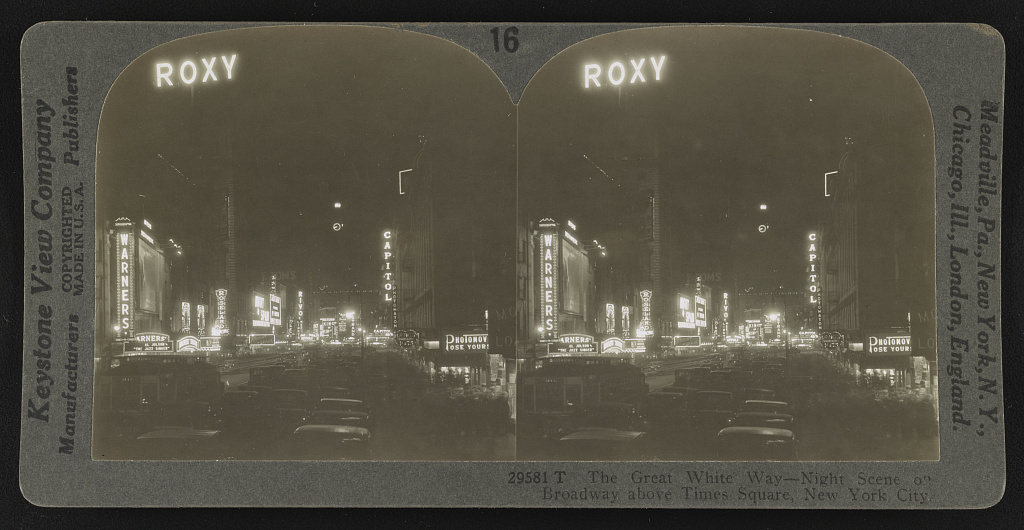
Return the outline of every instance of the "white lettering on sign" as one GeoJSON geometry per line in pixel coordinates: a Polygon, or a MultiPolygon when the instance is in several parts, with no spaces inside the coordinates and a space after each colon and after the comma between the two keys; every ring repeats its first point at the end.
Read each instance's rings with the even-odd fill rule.
{"type": "Polygon", "coordinates": [[[810,303],[816,307],[818,332],[821,332],[823,326],[822,307],[820,292],[818,249],[817,248],[818,243],[817,234],[813,232],[808,234],[809,245],[807,250],[809,259],[808,273],[809,281],[808,287],[810,303]]]}
{"type": "Polygon", "coordinates": [[[182,302],[181,307],[181,331],[185,333],[189,333],[191,329],[191,304],[188,302],[182,302]]]}
{"type": "Polygon", "coordinates": [[[540,269],[539,281],[540,297],[540,330],[541,340],[550,341],[556,340],[558,335],[558,295],[557,291],[558,281],[557,275],[558,267],[559,240],[557,236],[557,226],[551,219],[544,219],[539,226],[539,244],[538,248],[540,269]]]}
{"type": "Polygon", "coordinates": [[[487,351],[489,346],[488,334],[484,333],[477,333],[455,334],[450,333],[445,335],[445,351],[449,352],[468,351],[487,351]]]}
{"type": "Polygon", "coordinates": [[[390,319],[385,318],[385,321],[390,320],[392,324],[392,331],[398,328],[397,313],[396,283],[394,279],[393,271],[395,266],[394,261],[395,239],[392,230],[385,230],[383,233],[383,282],[381,291],[383,300],[387,306],[385,310],[390,313],[390,319]]]}
{"type": "MultiPolygon", "coordinates": [[[[158,89],[165,86],[174,87],[176,82],[187,86],[197,82],[200,70],[195,61],[186,59],[176,66],[169,62],[155,63],[156,85],[158,89]]],[[[220,82],[219,74],[226,80],[232,80],[237,54],[233,54],[229,57],[225,55],[208,57],[201,57],[199,62],[203,68],[202,77],[199,83],[220,82]]]]}
{"type": "MultiPolygon", "coordinates": [[[[592,63],[584,64],[584,88],[600,88],[602,84],[602,79],[613,86],[618,86],[624,83],[627,75],[627,69],[623,62],[615,61],[602,68],[602,64],[592,63]]],[[[649,63],[647,57],[638,59],[629,59],[631,73],[628,84],[647,83],[649,77],[653,81],[660,81],[666,57],[664,54],[658,57],[649,57],[649,63]]]]}
{"type": "Polygon", "coordinates": [[[868,354],[909,354],[911,351],[911,336],[868,336],[868,354]]]}
{"type": "Polygon", "coordinates": [[[216,303],[216,313],[212,335],[223,335],[228,333],[228,329],[226,325],[226,303],[227,289],[218,289],[215,291],[216,303]]]}
{"type": "Polygon", "coordinates": [[[130,220],[123,218],[115,220],[116,258],[114,262],[116,284],[115,289],[115,320],[116,324],[115,337],[122,340],[131,338],[134,334],[135,290],[135,244],[134,227],[130,220]]]}
{"type": "Polygon", "coordinates": [[[646,337],[652,334],[651,321],[651,303],[652,291],[648,290],[644,290],[640,292],[641,303],[640,320],[636,334],[637,337],[646,337]]]}

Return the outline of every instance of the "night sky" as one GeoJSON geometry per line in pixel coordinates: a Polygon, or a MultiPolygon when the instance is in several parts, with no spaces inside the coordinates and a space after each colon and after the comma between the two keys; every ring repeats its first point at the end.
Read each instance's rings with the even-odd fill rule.
{"type": "MultiPolygon", "coordinates": [[[[245,243],[249,271],[312,270],[315,276],[341,286],[379,281],[381,231],[390,223],[399,170],[411,168],[424,136],[441,180],[472,184],[475,178],[492,178],[487,165],[510,158],[511,139],[496,123],[514,118],[514,109],[503,86],[484,64],[461,48],[429,36],[380,28],[292,27],[218,32],[169,43],[144,54],[123,73],[110,91],[101,119],[97,184],[98,219],[144,214],[156,227],[158,234],[185,245],[187,252],[218,252],[214,226],[229,178],[233,174],[242,205],[238,236],[245,243]],[[156,88],[156,63],[192,60],[199,68],[199,80],[207,70],[199,60],[216,55],[218,82],[183,84],[172,74],[173,87],[156,88]],[[220,57],[237,54],[231,81],[226,79],[220,57]],[[345,223],[341,232],[331,229],[335,221],[345,223]]],[[[514,205],[513,196],[501,199],[514,205]]]]}
{"type": "MultiPolygon", "coordinates": [[[[513,193],[493,193],[495,175],[502,175],[516,139],[509,121],[518,119],[518,204],[521,223],[541,217],[574,218],[587,238],[603,238],[639,199],[622,191],[623,170],[640,156],[656,156],[667,184],[662,203],[675,220],[662,229],[676,251],[693,258],[689,249],[720,247],[738,276],[804,287],[804,237],[823,216],[823,174],[837,169],[847,135],[855,140],[862,184],[895,192],[901,210],[874,212],[914,226],[913,234],[932,233],[933,173],[931,126],[917,82],[901,65],[882,52],[853,40],[798,30],[698,27],[634,30],[590,39],[555,56],[530,82],[516,110],[494,73],[464,49],[433,37],[381,28],[341,27],[234,29],[165,44],[135,60],[112,87],[101,116],[97,180],[97,217],[102,220],[143,215],[157,226],[157,234],[183,244],[188,252],[219,252],[215,224],[230,176],[245,199],[239,229],[252,270],[310,270],[339,284],[375,281],[381,229],[389,222],[398,171],[410,167],[425,136],[437,175],[451,189],[473,190],[472,204],[481,211],[517,203],[513,193]],[[203,76],[202,57],[237,54],[233,79],[204,84],[155,87],[155,63],[194,60],[203,76]],[[598,63],[605,69],[615,59],[624,63],[627,83],[583,89],[583,64],[598,63]],[[645,83],[627,84],[633,72],[628,59],[646,58],[645,83]],[[649,58],[666,55],[660,81],[654,81],[649,58]],[[765,237],[756,232],[760,223],[771,225],[765,237]],[[341,233],[330,229],[336,220],[346,223],[341,233]]],[[[490,243],[489,251],[515,248],[511,241],[490,243]]],[[[692,267],[727,267],[693,262],[692,267]]]]}
{"type": "MultiPolygon", "coordinates": [[[[925,100],[911,74],[885,53],[855,41],[807,31],[758,28],[687,27],[635,30],[594,38],[560,53],[531,80],[519,104],[520,131],[532,131],[520,137],[520,210],[527,219],[549,215],[573,217],[590,240],[614,229],[618,211],[631,209],[623,182],[624,169],[641,157],[658,156],[661,173],[666,179],[662,207],[671,211],[675,222],[663,224],[663,235],[696,271],[732,269],[756,289],[773,289],[775,281],[798,290],[805,286],[804,239],[824,214],[823,174],[837,169],[847,135],[855,140],[861,181],[864,187],[891,186],[897,200],[927,225],[923,233],[931,234],[932,133],[925,100]],[[602,87],[584,88],[584,64],[600,63],[602,87]],[[625,65],[626,80],[617,87],[607,82],[607,67],[616,60],[625,65]],[[701,248],[721,248],[729,263],[702,263],[701,248]],[[634,70],[629,61],[647,58],[641,71],[647,82],[629,83],[634,70]],[[666,56],[659,81],[655,81],[650,57],[666,56]],[[759,223],[770,226],[765,236],[756,231],[759,223]]],[[[895,215],[880,209],[870,215],[895,215]]]]}

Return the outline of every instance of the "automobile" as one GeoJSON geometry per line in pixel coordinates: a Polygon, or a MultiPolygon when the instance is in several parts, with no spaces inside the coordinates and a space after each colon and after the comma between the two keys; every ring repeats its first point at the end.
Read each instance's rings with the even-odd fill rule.
{"type": "Polygon", "coordinates": [[[695,394],[695,425],[697,434],[704,437],[713,436],[721,429],[728,426],[733,416],[733,393],[724,391],[702,391],[695,394]]]}
{"type": "Polygon", "coordinates": [[[774,400],[776,396],[776,392],[774,390],[761,388],[747,388],[742,392],[745,400],[774,400]]]}
{"type": "Polygon", "coordinates": [[[227,452],[219,430],[201,429],[195,429],[188,427],[162,426],[145,433],[136,438],[131,449],[132,459],[139,460],[201,460],[222,459],[227,457],[227,452]]]}
{"type": "Polygon", "coordinates": [[[629,431],[610,428],[589,428],[576,431],[562,437],[558,441],[555,454],[565,460],[599,461],[612,460],[641,460],[645,458],[647,452],[646,445],[646,433],[639,431],[629,431]]]}
{"type": "Polygon", "coordinates": [[[746,426],[732,426],[725,428],[718,432],[715,445],[717,457],[723,460],[781,461],[796,460],[796,440],[792,431],[786,429],[746,426]]]}
{"type": "Polygon", "coordinates": [[[371,457],[370,444],[371,435],[369,430],[362,427],[342,425],[307,424],[296,428],[292,434],[290,442],[282,458],[286,458],[306,460],[366,460],[371,457]]]}
{"type": "Polygon", "coordinates": [[[364,402],[360,400],[341,398],[321,398],[316,407],[317,411],[323,410],[348,411],[369,412],[367,407],[364,402]]]}
{"type": "Polygon", "coordinates": [[[724,391],[700,391],[695,394],[696,407],[700,410],[722,410],[733,411],[733,393],[724,391]]]}
{"type": "Polygon", "coordinates": [[[598,427],[609,427],[628,430],[637,426],[640,420],[637,406],[631,403],[621,402],[602,402],[585,406],[582,413],[583,417],[580,423],[587,426],[598,427]]]}
{"type": "Polygon", "coordinates": [[[354,411],[318,410],[312,412],[306,420],[306,424],[333,425],[345,425],[357,427],[370,428],[369,413],[354,411]]]}
{"type": "Polygon", "coordinates": [[[792,410],[787,402],[767,400],[746,400],[742,407],[742,412],[763,412],[779,414],[792,414],[792,410]]]}
{"type": "Polygon", "coordinates": [[[353,397],[351,389],[344,387],[321,387],[319,390],[319,396],[322,398],[340,398],[344,399],[353,397]]]}
{"type": "Polygon", "coordinates": [[[784,429],[796,432],[794,419],[792,415],[788,414],[780,414],[765,412],[742,412],[735,415],[730,423],[730,426],[749,427],[763,427],[784,429]]]}

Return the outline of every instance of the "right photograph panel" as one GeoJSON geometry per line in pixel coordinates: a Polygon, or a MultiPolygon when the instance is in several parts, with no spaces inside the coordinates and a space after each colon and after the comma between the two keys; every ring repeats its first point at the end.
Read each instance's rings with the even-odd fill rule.
{"type": "Polygon", "coordinates": [[[519,363],[516,386],[517,459],[585,461],[680,460],[818,461],[935,460],[939,457],[935,344],[935,172],[933,126],[925,95],[914,76],[889,54],[855,40],[806,30],[706,26],[628,30],[587,40],[560,53],[537,73],[519,101],[517,290],[519,363]]]}

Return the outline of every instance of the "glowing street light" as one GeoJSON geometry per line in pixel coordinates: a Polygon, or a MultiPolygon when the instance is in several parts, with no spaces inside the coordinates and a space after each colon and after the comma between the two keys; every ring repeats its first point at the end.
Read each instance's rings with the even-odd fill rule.
{"type": "Polygon", "coordinates": [[[336,209],[340,209],[342,205],[341,204],[340,202],[335,202],[334,204],[334,208],[336,209]]]}
{"type": "Polygon", "coordinates": [[[765,204],[761,204],[760,206],[760,210],[767,210],[767,205],[765,204]]]}

